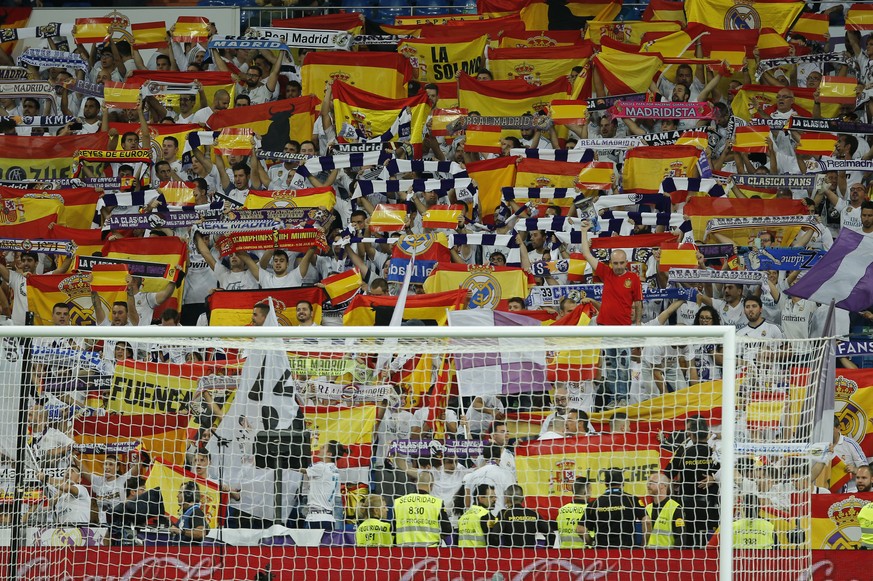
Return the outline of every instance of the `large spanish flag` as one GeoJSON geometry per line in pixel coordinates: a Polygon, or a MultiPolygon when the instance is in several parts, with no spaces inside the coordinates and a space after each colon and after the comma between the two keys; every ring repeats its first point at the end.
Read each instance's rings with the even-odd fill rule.
{"type": "MultiPolygon", "coordinates": [[[[743,85],[737,92],[731,104],[731,108],[734,115],[748,121],[753,117],[756,103],[762,103],[766,106],[775,106],[777,92],[784,87],[764,85],[743,85]]],[[[814,108],[814,88],[788,87],[794,93],[794,111],[803,116],[810,117],[814,108]]],[[[835,117],[839,112],[840,105],[835,103],[822,103],[820,105],[822,117],[835,117]]]]}
{"type": "Polygon", "coordinates": [[[416,79],[421,83],[438,82],[449,82],[455,79],[458,70],[474,76],[484,65],[484,53],[488,38],[480,29],[460,38],[437,36],[431,36],[402,40],[398,46],[398,53],[409,59],[416,79]]]}
{"type": "Polygon", "coordinates": [[[367,444],[372,442],[373,429],[376,425],[378,405],[363,405],[354,407],[326,406],[307,406],[302,409],[307,429],[318,434],[318,440],[322,445],[334,439],[344,445],[367,444]]]}
{"type": "Polygon", "coordinates": [[[529,286],[533,284],[533,277],[522,269],[514,267],[497,267],[447,263],[439,263],[431,272],[424,284],[424,288],[427,293],[440,293],[454,289],[467,289],[472,293],[466,308],[501,309],[505,309],[509,298],[516,297],[527,297],[529,286]]]}
{"type": "Polygon", "coordinates": [[[560,46],[545,48],[515,48],[493,49],[488,52],[489,65],[496,80],[510,80],[520,78],[532,84],[537,85],[547,84],[561,78],[565,78],[572,68],[578,66],[584,66],[593,53],[592,46],[586,45],[568,47],[560,46]]]}
{"type": "Polygon", "coordinates": [[[406,85],[413,76],[413,70],[408,60],[401,54],[378,52],[318,51],[308,52],[304,58],[301,70],[303,94],[307,95],[312,94],[323,98],[327,80],[341,81],[358,89],[378,94],[387,99],[399,99],[407,95],[406,85]]]}
{"type": "Polygon", "coordinates": [[[795,34],[802,35],[805,39],[823,43],[829,38],[829,19],[827,14],[808,13],[804,13],[798,18],[791,31],[795,34]]]}
{"type": "Polygon", "coordinates": [[[494,213],[502,202],[502,187],[515,183],[516,169],[516,157],[499,157],[492,159],[468,163],[466,167],[468,174],[476,183],[478,190],[480,217],[485,224],[494,224],[494,213]]]}
{"type": "MultiPolygon", "coordinates": [[[[89,229],[94,222],[96,205],[102,193],[92,188],[72,188],[56,190],[25,190],[0,186],[0,198],[6,199],[19,198],[26,200],[46,200],[57,202],[57,207],[39,204],[39,207],[30,208],[25,204],[26,218],[38,220],[51,214],[57,212],[57,219],[56,224],[73,228],[84,229],[89,229]]],[[[39,238],[33,230],[25,235],[29,238],[39,238]]]]}
{"type": "MultiPolygon", "coordinates": [[[[418,319],[416,320],[432,321],[441,326],[447,324],[447,312],[463,309],[467,302],[467,289],[456,289],[451,291],[411,296],[407,298],[403,314],[403,320],[418,319]]],[[[398,297],[384,296],[358,295],[352,300],[343,317],[344,325],[351,326],[376,326],[378,311],[378,321],[388,323],[397,303],[398,297]]]]}
{"type": "Polygon", "coordinates": [[[83,135],[55,136],[14,136],[0,135],[0,170],[4,179],[18,181],[22,180],[72,177],[71,168],[76,151],[80,149],[105,149],[108,142],[108,136],[105,132],[83,135]]]}
{"type": "Polygon", "coordinates": [[[747,153],[766,153],[768,149],[768,139],[770,131],[768,127],[764,126],[748,125],[750,126],[740,126],[735,129],[735,143],[733,147],[735,151],[747,153]]]}
{"type": "MultiPolygon", "coordinates": [[[[868,492],[864,493],[857,492],[845,494],[811,494],[811,540],[810,545],[812,549],[837,550],[857,550],[860,544],[861,529],[857,519],[857,515],[863,507],[873,501],[873,493],[868,492]]],[[[802,500],[797,504],[804,505],[802,500]]]]}
{"type": "Polygon", "coordinates": [[[677,1],[669,0],[650,0],[642,16],[643,21],[670,21],[679,22],[684,25],[686,21],[684,9],[684,4],[681,0],[677,1]]]}
{"type": "Polygon", "coordinates": [[[363,33],[365,19],[363,13],[353,12],[344,13],[310,16],[299,18],[277,19],[272,19],[271,26],[277,28],[328,30],[346,31],[358,36],[363,33]]]}
{"type": "Polygon", "coordinates": [[[647,91],[654,77],[662,67],[662,62],[658,54],[642,54],[613,49],[604,42],[601,53],[596,54],[593,60],[602,81],[610,94],[622,94],[643,92],[647,91]]]}
{"type": "Polygon", "coordinates": [[[93,284],[97,285],[94,289],[99,295],[104,311],[108,318],[113,303],[117,301],[126,301],[126,289],[127,271],[115,268],[95,267],[94,283],[89,282],[88,273],[76,274],[61,274],[31,275],[27,277],[28,294],[28,309],[35,314],[35,325],[52,325],[51,313],[54,305],[58,303],[66,303],[70,305],[71,324],[79,326],[96,326],[91,295],[93,284]]]}
{"type": "Polygon", "coordinates": [[[295,309],[298,302],[304,300],[310,302],[313,306],[313,320],[320,325],[322,318],[322,304],[326,298],[324,290],[318,287],[304,287],[298,288],[248,290],[221,290],[213,292],[207,299],[210,315],[210,326],[246,326],[251,324],[252,310],[255,305],[266,301],[269,296],[274,300],[274,306],[279,324],[285,326],[298,326],[295,309]]]}
{"type": "Polygon", "coordinates": [[[501,139],[502,133],[502,128],[498,126],[480,125],[470,125],[465,128],[465,138],[464,147],[465,151],[499,155],[502,151],[501,139]]]}
{"type": "Polygon", "coordinates": [[[8,198],[0,200],[0,238],[50,238],[50,225],[58,221],[58,216],[63,208],[63,200],[54,197],[34,197],[8,198]]]}
{"type": "Polygon", "coordinates": [[[164,509],[167,515],[175,518],[182,513],[178,498],[178,492],[189,482],[196,482],[200,495],[200,508],[204,513],[209,529],[216,529],[224,516],[225,494],[221,492],[218,482],[198,478],[192,473],[179,466],[173,465],[159,457],[153,463],[146,482],[146,489],[156,488],[160,490],[164,509]]]}
{"type": "MultiPolygon", "coordinates": [[[[415,145],[422,144],[424,126],[431,109],[426,92],[421,92],[412,97],[395,99],[382,97],[380,93],[373,93],[362,90],[342,82],[334,82],[333,88],[334,121],[339,125],[346,123],[361,131],[368,137],[378,137],[390,130],[403,110],[407,108],[411,116],[409,142],[415,145]]],[[[398,140],[400,136],[395,136],[394,141],[398,140]]]]}
{"type": "Polygon", "coordinates": [[[299,141],[311,139],[313,126],[319,110],[318,100],[311,96],[303,96],[298,98],[269,102],[263,104],[214,112],[207,122],[211,129],[216,130],[229,128],[248,129],[260,136],[262,151],[282,151],[285,144],[291,139],[299,141]]]}
{"type": "Polygon", "coordinates": [[[873,455],[873,426],[868,422],[862,422],[857,410],[873,410],[873,370],[867,369],[838,369],[835,380],[836,398],[835,408],[841,431],[857,440],[867,456],[873,455]]]}
{"type": "Polygon", "coordinates": [[[590,21],[584,38],[591,40],[596,45],[601,45],[601,40],[605,38],[631,45],[639,45],[642,41],[644,35],[654,33],[673,33],[682,29],[682,25],[678,22],[652,21],[590,21]]]}
{"type": "MultiPolygon", "coordinates": [[[[804,205],[801,200],[721,198],[715,198],[707,196],[689,197],[684,208],[685,215],[691,220],[694,236],[698,240],[703,239],[708,221],[713,218],[728,217],[771,216],[794,216],[806,214],[804,205]]],[[[792,226],[788,238],[782,238],[778,246],[789,246],[800,227],[792,226]]],[[[742,245],[747,245],[748,240],[744,240],[742,245]]]]}
{"type": "Polygon", "coordinates": [[[527,112],[532,113],[545,111],[553,100],[565,100],[570,98],[572,87],[566,78],[560,78],[550,83],[537,87],[510,81],[480,81],[463,73],[459,79],[459,105],[471,111],[478,111],[481,115],[492,116],[519,116],[527,112]]]}
{"type": "Polygon", "coordinates": [[[294,190],[250,190],[245,200],[244,207],[248,209],[278,208],[295,207],[313,208],[323,207],[329,211],[333,209],[336,202],[336,191],[330,186],[316,188],[309,188],[294,190]]]}
{"type": "Polygon", "coordinates": [[[700,156],[700,150],[690,145],[676,145],[672,146],[646,147],[636,147],[628,150],[622,172],[624,190],[642,194],[659,192],[663,180],[670,177],[696,177],[698,173],[697,162],[700,156]]]}
{"type": "Polygon", "coordinates": [[[805,3],[800,1],[784,0],[759,0],[746,3],[739,3],[732,0],[686,0],[685,5],[686,16],[689,23],[698,22],[717,29],[728,30],[758,28],[773,28],[781,35],[785,35],[791,26],[803,10],[805,3]]]}
{"type": "MultiPolygon", "coordinates": [[[[166,279],[146,278],[143,285],[143,292],[158,292],[164,289],[168,280],[177,280],[179,271],[186,272],[187,266],[188,249],[186,242],[177,237],[156,236],[145,238],[126,238],[109,241],[104,246],[103,255],[109,258],[116,258],[166,264],[170,267],[166,279]]],[[[171,298],[164,304],[164,308],[180,308],[183,283],[180,282],[171,298]]]]}
{"type": "Polygon", "coordinates": [[[846,29],[856,31],[868,31],[873,30],[873,5],[865,3],[858,3],[852,5],[849,10],[845,22],[846,29]]]}

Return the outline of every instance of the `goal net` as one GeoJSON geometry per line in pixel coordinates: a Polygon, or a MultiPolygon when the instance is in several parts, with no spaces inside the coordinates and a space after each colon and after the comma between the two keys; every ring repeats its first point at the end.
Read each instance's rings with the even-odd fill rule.
{"type": "Polygon", "coordinates": [[[826,362],[828,342],[737,338],[729,327],[519,327],[507,313],[449,313],[449,327],[290,329],[279,327],[213,328],[0,328],[0,458],[3,496],[0,531],[3,574],[5,579],[299,579],[303,578],[384,579],[578,579],[595,572],[605,579],[790,579],[811,566],[809,506],[816,479],[840,478],[814,432],[817,387],[826,362]]]}

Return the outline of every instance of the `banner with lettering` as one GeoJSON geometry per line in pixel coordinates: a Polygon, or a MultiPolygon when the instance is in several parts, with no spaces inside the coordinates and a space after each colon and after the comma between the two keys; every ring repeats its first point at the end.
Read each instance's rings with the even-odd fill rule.
{"type": "Polygon", "coordinates": [[[406,39],[398,45],[398,52],[410,60],[418,81],[422,83],[454,81],[459,70],[474,76],[484,64],[483,59],[484,51],[487,41],[487,36],[477,34],[467,38],[449,38],[441,39],[436,37],[416,38],[406,39]]]}

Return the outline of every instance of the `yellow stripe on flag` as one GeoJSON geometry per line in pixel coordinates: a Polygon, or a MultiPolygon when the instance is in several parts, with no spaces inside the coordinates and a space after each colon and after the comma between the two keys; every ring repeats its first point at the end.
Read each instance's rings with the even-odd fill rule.
{"type": "Polygon", "coordinates": [[[352,298],[353,295],[360,290],[363,283],[360,272],[356,269],[352,269],[323,279],[322,282],[324,288],[334,305],[342,303],[352,298]]]}
{"type": "Polygon", "coordinates": [[[642,147],[636,147],[628,150],[622,171],[623,175],[623,186],[625,190],[638,193],[656,193],[660,190],[661,182],[668,177],[697,177],[697,162],[700,156],[700,151],[696,147],[685,145],[676,146],[642,147]]]}
{"type": "Polygon", "coordinates": [[[405,226],[408,216],[408,211],[405,204],[378,204],[369,220],[370,231],[380,233],[401,231],[405,226]]]}
{"type": "Polygon", "coordinates": [[[451,205],[443,205],[439,204],[430,207],[422,217],[422,224],[423,228],[438,229],[442,228],[447,229],[454,229],[458,227],[458,220],[462,217],[464,210],[464,206],[459,204],[451,205]]]}
{"type": "Polygon", "coordinates": [[[464,147],[465,151],[495,154],[500,154],[502,150],[501,143],[501,139],[502,129],[498,126],[474,125],[466,126],[464,147]]]}
{"type": "Polygon", "coordinates": [[[102,43],[109,34],[109,28],[113,23],[113,19],[105,17],[101,18],[82,18],[76,19],[73,29],[73,36],[77,44],[85,44],[102,43]]]}
{"type": "Polygon", "coordinates": [[[825,75],[822,79],[819,89],[820,93],[820,102],[825,103],[849,104],[854,105],[857,99],[858,79],[851,77],[829,76],[825,75]]]}
{"type": "Polygon", "coordinates": [[[240,128],[228,128],[222,129],[215,143],[215,149],[218,154],[223,155],[236,155],[243,156],[247,155],[251,152],[253,145],[253,131],[249,128],[244,127],[240,128]]]}
{"type": "Polygon", "coordinates": [[[134,47],[140,50],[151,48],[162,48],[168,45],[166,23],[162,21],[155,22],[139,23],[131,23],[130,27],[134,38],[134,47]]]}
{"type": "Polygon", "coordinates": [[[582,124],[587,122],[587,100],[553,100],[550,107],[551,117],[555,124],[582,124]]]}
{"type": "Polygon", "coordinates": [[[104,98],[107,106],[122,109],[136,109],[138,106],[140,91],[139,87],[122,83],[107,80],[104,83],[104,98]]]}
{"type": "Polygon", "coordinates": [[[769,126],[764,125],[758,126],[754,125],[737,127],[735,131],[735,142],[733,147],[734,151],[749,153],[766,153],[768,149],[769,126]]]}
{"type": "Polygon", "coordinates": [[[801,35],[806,39],[818,42],[825,42],[829,37],[829,19],[828,14],[802,13],[792,28],[792,33],[801,35]]]}
{"type": "Polygon", "coordinates": [[[703,150],[708,147],[708,136],[706,132],[702,131],[692,131],[684,131],[677,140],[675,145],[691,145],[703,150]]]}
{"type": "Polygon", "coordinates": [[[825,155],[832,155],[837,139],[835,135],[827,133],[809,132],[801,132],[801,141],[796,147],[796,153],[803,155],[810,155],[814,156],[825,155]]]}
{"type": "Polygon", "coordinates": [[[601,38],[606,37],[624,43],[638,46],[642,41],[643,36],[648,33],[657,32],[664,32],[673,33],[681,30],[682,26],[679,22],[643,21],[614,21],[604,22],[590,21],[584,37],[597,45],[601,44],[601,38]]]}
{"type": "Polygon", "coordinates": [[[697,255],[697,249],[694,244],[662,243],[660,247],[659,272],[666,272],[673,268],[697,268],[698,264],[697,255]]]}
{"type": "Polygon", "coordinates": [[[304,415],[306,428],[314,434],[318,434],[317,441],[312,441],[312,450],[317,449],[331,440],[335,440],[344,445],[361,444],[371,443],[373,430],[376,421],[378,406],[374,405],[364,405],[356,407],[344,409],[315,407],[304,410],[304,415]]]}
{"type": "Polygon", "coordinates": [[[164,509],[167,515],[176,517],[182,513],[178,498],[178,492],[189,482],[196,482],[200,495],[200,507],[206,517],[206,521],[210,529],[218,528],[222,501],[222,495],[217,483],[196,478],[193,474],[188,472],[181,468],[165,463],[158,457],[153,464],[146,482],[146,489],[160,489],[164,509]]]}
{"type": "Polygon", "coordinates": [[[175,42],[193,42],[197,43],[208,40],[209,36],[209,19],[204,17],[180,16],[170,31],[175,42]]]}
{"type": "Polygon", "coordinates": [[[192,204],[195,202],[194,193],[194,182],[172,181],[161,183],[158,188],[168,205],[174,205],[179,206],[192,204]]]}
{"type": "Polygon", "coordinates": [[[336,194],[334,189],[330,186],[319,188],[309,188],[297,190],[272,190],[266,191],[250,190],[243,206],[248,209],[299,207],[322,207],[328,210],[332,210],[336,202],[336,194]]]}
{"type": "Polygon", "coordinates": [[[776,1],[770,2],[758,1],[746,5],[737,3],[733,0],[685,0],[685,12],[689,23],[696,22],[721,30],[727,30],[757,28],[774,28],[778,34],[784,35],[805,6],[805,2],[776,1]]]}
{"type": "Polygon", "coordinates": [[[848,12],[845,22],[846,30],[857,31],[868,31],[873,30],[873,5],[862,3],[857,3],[852,5],[848,12]]]}

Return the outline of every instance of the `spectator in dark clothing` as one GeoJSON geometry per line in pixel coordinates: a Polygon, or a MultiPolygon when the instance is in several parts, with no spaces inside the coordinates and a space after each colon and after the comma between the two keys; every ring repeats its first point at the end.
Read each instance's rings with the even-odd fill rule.
{"type": "Polygon", "coordinates": [[[636,522],[642,520],[645,514],[643,502],[636,497],[623,491],[623,474],[621,469],[613,468],[605,471],[604,480],[607,489],[603,494],[588,505],[582,523],[587,531],[594,533],[595,545],[599,548],[629,548],[635,546],[634,538],[636,522]]]}
{"type": "Polygon", "coordinates": [[[524,493],[522,487],[518,485],[510,485],[505,492],[505,501],[506,507],[498,514],[498,522],[490,531],[488,541],[489,546],[532,548],[537,546],[536,534],[545,536],[546,546],[552,546],[554,542],[550,525],[547,521],[543,520],[536,511],[524,507],[524,493]]]}

